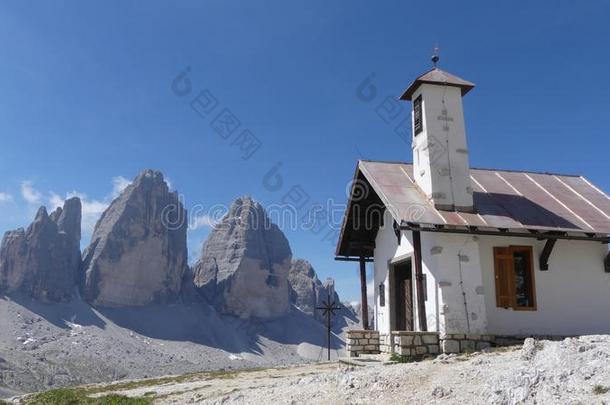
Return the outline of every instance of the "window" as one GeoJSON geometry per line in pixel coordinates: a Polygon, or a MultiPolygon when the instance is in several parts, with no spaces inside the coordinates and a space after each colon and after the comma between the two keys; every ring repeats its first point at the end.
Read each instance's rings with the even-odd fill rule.
{"type": "Polygon", "coordinates": [[[413,101],[413,114],[414,134],[416,137],[419,133],[423,131],[422,106],[422,96],[420,95],[413,101]]]}
{"type": "Polygon", "coordinates": [[[380,307],[384,307],[385,305],[385,287],[384,283],[380,283],[379,286],[379,302],[380,307]]]}
{"type": "Polygon", "coordinates": [[[494,247],[495,276],[496,298],[496,307],[511,308],[515,310],[536,310],[535,284],[533,268],[533,260],[532,247],[528,246],[512,246],[508,247],[494,247]]]}

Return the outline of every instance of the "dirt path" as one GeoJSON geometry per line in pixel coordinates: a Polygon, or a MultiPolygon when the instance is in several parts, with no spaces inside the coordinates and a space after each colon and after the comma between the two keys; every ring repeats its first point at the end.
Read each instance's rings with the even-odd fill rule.
{"type": "Polygon", "coordinates": [[[154,404],[186,404],[190,403],[213,404],[370,404],[374,403],[395,404],[567,404],[610,403],[610,336],[585,336],[556,342],[527,340],[523,347],[501,348],[489,352],[466,355],[441,355],[434,359],[402,364],[376,364],[364,367],[344,364],[339,362],[310,364],[289,367],[252,370],[206,372],[144,380],[124,381],[113,384],[84,387],[88,395],[104,395],[115,393],[132,397],[146,397],[152,399],[154,404]]]}

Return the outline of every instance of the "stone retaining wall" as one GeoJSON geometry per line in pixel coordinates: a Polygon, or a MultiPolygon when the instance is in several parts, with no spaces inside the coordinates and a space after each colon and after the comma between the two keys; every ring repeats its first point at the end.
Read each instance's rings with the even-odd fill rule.
{"type": "MultiPolygon", "coordinates": [[[[347,334],[347,349],[351,357],[356,357],[361,354],[394,353],[407,356],[417,356],[436,355],[440,353],[459,353],[480,351],[491,347],[521,344],[526,336],[503,336],[472,334],[450,334],[446,333],[439,336],[438,332],[428,332],[394,331],[389,334],[381,334],[377,331],[359,330],[349,330],[347,334]]],[[[558,336],[544,336],[545,339],[556,340],[565,338],[558,336]]]]}
{"type": "Polygon", "coordinates": [[[495,345],[495,336],[491,335],[465,334],[444,334],[440,336],[441,349],[443,353],[459,353],[480,351],[495,345]]]}
{"type": "Polygon", "coordinates": [[[393,352],[393,342],[391,334],[387,334],[383,333],[385,334],[380,334],[380,351],[383,353],[388,353],[388,354],[393,352]]]}
{"type": "Polygon", "coordinates": [[[399,355],[410,356],[417,356],[436,355],[440,353],[439,336],[437,332],[417,332],[395,331],[391,333],[391,339],[393,343],[392,352],[399,355]]]}
{"type": "Polygon", "coordinates": [[[350,357],[357,357],[361,354],[380,354],[380,337],[378,331],[364,330],[349,330],[347,333],[347,350],[350,357]]]}

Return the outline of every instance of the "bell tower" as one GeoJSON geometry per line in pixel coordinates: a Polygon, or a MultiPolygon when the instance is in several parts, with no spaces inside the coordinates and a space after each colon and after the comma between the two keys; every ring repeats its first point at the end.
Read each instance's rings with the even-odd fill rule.
{"type": "Polygon", "coordinates": [[[436,66],[439,59],[437,52],[432,56],[433,69],[416,78],[399,99],[412,101],[413,166],[415,182],[437,209],[468,212],[474,211],[473,194],[470,178],[470,170],[463,112],[462,97],[474,88],[474,84],[441,70],[436,66]]]}

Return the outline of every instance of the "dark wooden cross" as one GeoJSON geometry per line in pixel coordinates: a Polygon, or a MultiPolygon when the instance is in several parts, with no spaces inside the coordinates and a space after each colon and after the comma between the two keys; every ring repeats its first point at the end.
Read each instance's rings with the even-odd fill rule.
{"type": "Polygon", "coordinates": [[[331,316],[334,316],[336,311],[342,308],[339,304],[338,306],[333,300],[331,303],[331,297],[328,293],[328,299],[321,304],[323,305],[315,308],[321,310],[323,316],[326,316],[327,332],[327,347],[328,359],[330,362],[331,333],[331,316]]]}

